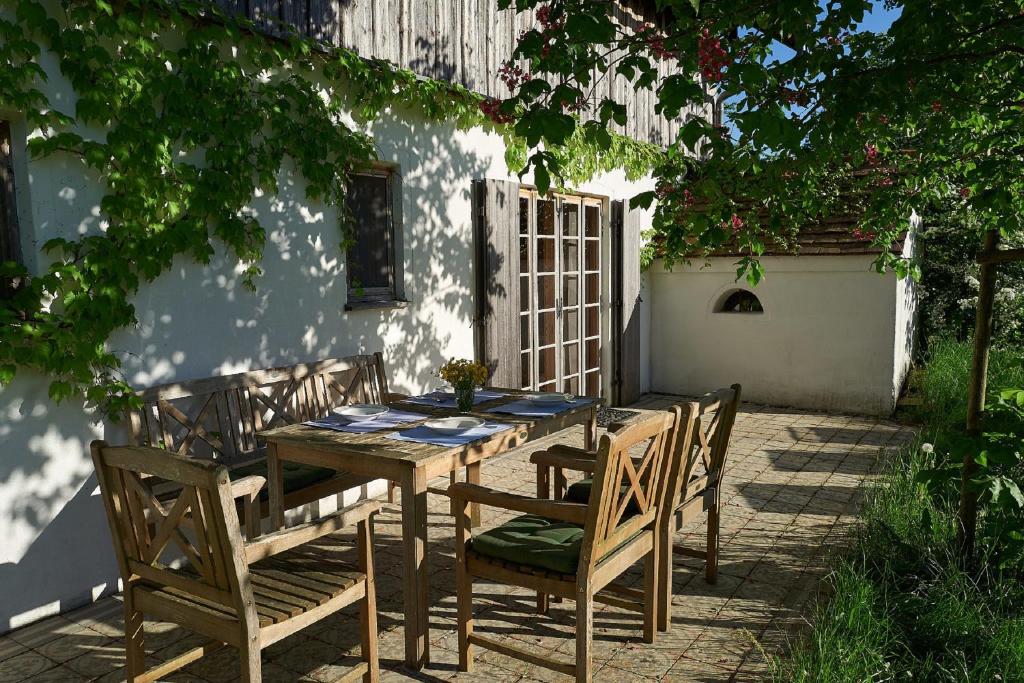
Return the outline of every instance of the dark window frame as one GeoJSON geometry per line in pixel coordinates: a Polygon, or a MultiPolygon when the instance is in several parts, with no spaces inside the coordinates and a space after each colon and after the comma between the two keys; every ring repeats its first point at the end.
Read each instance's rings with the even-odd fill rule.
{"type": "MultiPolygon", "coordinates": [[[[11,261],[24,264],[20,241],[20,228],[17,212],[11,128],[10,121],[0,119],[0,262],[11,261]]],[[[9,296],[18,285],[17,281],[12,281],[7,278],[0,278],[0,298],[9,296]]]]}
{"type": "MultiPolygon", "coordinates": [[[[406,303],[403,297],[403,290],[401,262],[402,251],[400,211],[397,202],[400,195],[400,176],[396,167],[382,164],[354,173],[353,177],[366,177],[383,178],[385,182],[386,231],[388,284],[386,286],[364,287],[353,281],[354,270],[351,265],[358,252],[354,247],[359,237],[359,226],[354,224],[352,228],[352,244],[346,251],[346,271],[347,295],[346,310],[355,310],[365,308],[401,307],[406,303]]],[[[359,219],[353,215],[354,222],[359,219]]]]}

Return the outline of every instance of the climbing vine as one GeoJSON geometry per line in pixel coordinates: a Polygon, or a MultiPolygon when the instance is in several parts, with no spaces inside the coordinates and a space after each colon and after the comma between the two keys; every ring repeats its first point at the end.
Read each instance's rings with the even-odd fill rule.
{"type": "MultiPolygon", "coordinates": [[[[137,324],[131,299],[143,283],[155,280],[180,256],[207,264],[219,242],[240,265],[246,285],[255,287],[266,237],[265,228],[247,206],[254,196],[274,193],[286,157],[304,175],[308,198],[343,207],[350,174],[376,158],[374,143],[362,125],[392,106],[432,122],[447,121],[462,129],[484,126],[505,136],[511,169],[525,166],[525,146],[506,125],[488,119],[486,99],[457,84],[421,78],[384,60],[366,59],[351,50],[322,45],[279,27],[272,39],[244,19],[225,16],[215,8],[198,3],[157,0],[121,0],[115,7],[105,0],[68,0],[49,6],[35,0],[2,0],[0,15],[0,110],[21,111],[32,130],[28,152],[37,158],[61,154],[105,187],[97,223],[78,239],[56,238],[42,246],[49,263],[36,275],[15,262],[0,263],[0,276],[18,284],[0,307],[0,384],[10,383],[18,368],[33,368],[51,377],[50,396],[55,400],[80,395],[115,416],[138,400],[119,371],[120,359],[106,344],[115,331],[137,324]],[[40,59],[52,56],[75,93],[72,100],[52,98],[40,59]]],[[[579,182],[600,171],[623,166],[631,177],[640,177],[655,164],[656,148],[615,136],[612,150],[602,150],[580,138],[571,150],[559,150],[569,182],[579,182]]]]}

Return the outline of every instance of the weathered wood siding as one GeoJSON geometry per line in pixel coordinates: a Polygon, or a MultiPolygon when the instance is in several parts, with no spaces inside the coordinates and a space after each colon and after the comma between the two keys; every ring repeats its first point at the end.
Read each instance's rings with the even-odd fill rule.
{"type": "MultiPolygon", "coordinates": [[[[498,68],[511,56],[518,35],[534,25],[533,12],[498,11],[497,0],[214,0],[228,12],[243,13],[272,32],[277,19],[286,21],[304,33],[324,42],[354,49],[364,56],[388,59],[423,76],[457,82],[485,95],[499,97],[508,96],[508,89],[498,76],[498,68]]],[[[611,95],[627,105],[629,117],[625,126],[612,126],[616,131],[637,139],[662,144],[670,143],[685,117],[698,114],[710,117],[710,106],[699,112],[688,112],[679,120],[669,121],[654,113],[655,95],[649,90],[636,90],[621,76],[605,75],[594,88],[593,103],[611,95]]],[[[637,0],[624,0],[613,9],[617,21],[633,29],[647,20],[637,0]]],[[[665,76],[677,67],[663,61],[658,67],[665,76]]]]}

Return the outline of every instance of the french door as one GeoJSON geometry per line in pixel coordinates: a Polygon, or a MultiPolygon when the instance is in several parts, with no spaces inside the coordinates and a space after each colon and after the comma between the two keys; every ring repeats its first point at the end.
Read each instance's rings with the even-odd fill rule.
{"type": "Polygon", "coordinates": [[[539,391],[563,391],[597,397],[602,396],[602,275],[601,271],[604,206],[601,199],[569,195],[538,195],[534,190],[521,189],[519,200],[520,318],[522,388],[539,391]]]}

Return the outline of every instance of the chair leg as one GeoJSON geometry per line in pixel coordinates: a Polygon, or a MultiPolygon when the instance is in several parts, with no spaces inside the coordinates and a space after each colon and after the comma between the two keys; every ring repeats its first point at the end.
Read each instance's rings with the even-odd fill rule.
{"type": "Polygon", "coordinates": [[[707,522],[707,540],[705,574],[705,578],[707,582],[713,584],[717,582],[720,526],[718,501],[716,499],[715,503],[709,508],[707,522]]]}
{"type": "Polygon", "coordinates": [[[395,491],[397,487],[397,482],[390,480],[388,481],[387,496],[388,503],[395,503],[395,491]]]}
{"type": "Polygon", "coordinates": [[[372,517],[359,522],[357,527],[359,562],[360,569],[366,576],[366,589],[364,599],[360,602],[361,652],[363,661],[367,663],[368,669],[363,678],[364,683],[377,683],[379,677],[378,636],[372,537],[372,517]]]}
{"type": "MultiPolygon", "coordinates": [[[[457,474],[457,470],[452,470],[449,474],[449,480],[450,484],[454,484],[458,481],[457,474]]],[[[449,514],[454,517],[456,514],[455,501],[450,499],[450,507],[449,514]]]]}
{"type": "Polygon", "coordinates": [[[577,594],[576,609],[576,683],[591,683],[593,678],[592,663],[593,611],[593,602],[591,594],[577,594]]]}
{"type": "Polygon", "coordinates": [[[673,543],[674,531],[676,523],[674,514],[668,514],[665,519],[661,520],[656,530],[656,539],[658,596],[657,617],[658,631],[667,632],[671,629],[672,598],[673,594],[673,543]]]}
{"type": "Polygon", "coordinates": [[[468,640],[473,632],[472,588],[472,577],[468,571],[466,552],[470,537],[470,517],[469,504],[465,501],[452,499],[456,506],[456,575],[457,623],[459,662],[458,667],[460,671],[469,672],[473,671],[473,657],[472,646],[468,640]]]}
{"type": "Polygon", "coordinates": [[[250,639],[246,639],[244,644],[240,649],[239,653],[241,673],[241,683],[262,683],[262,675],[260,649],[257,641],[250,639]]]}
{"type": "MultiPolygon", "coordinates": [[[[542,464],[538,464],[536,481],[537,485],[537,499],[549,499],[551,494],[550,489],[550,468],[542,464]]],[[[536,595],[537,601],[537,614],[548,614],[550,601],[547,593],[538,591],[536,595]]]]}
{"type": "Polygon", "coordinates": [[[145,672],[144,629],[142,612],[135,609],[132,594],[132,589],[130,585],[124,593],[125,646],[126,652],[126,664],[125,671],[127,682],[132,683],[145,672]]]}
{"type": "Polygon", "coordinates": [[[644,594],[643,617],[643,641],[649,644],[655,642],[657,629],[658,609],[661,598],[659,588],[659,567],[658,556],[661,549],[656,541],[655,547],[648,552],[644,559],[644,594]]]}

